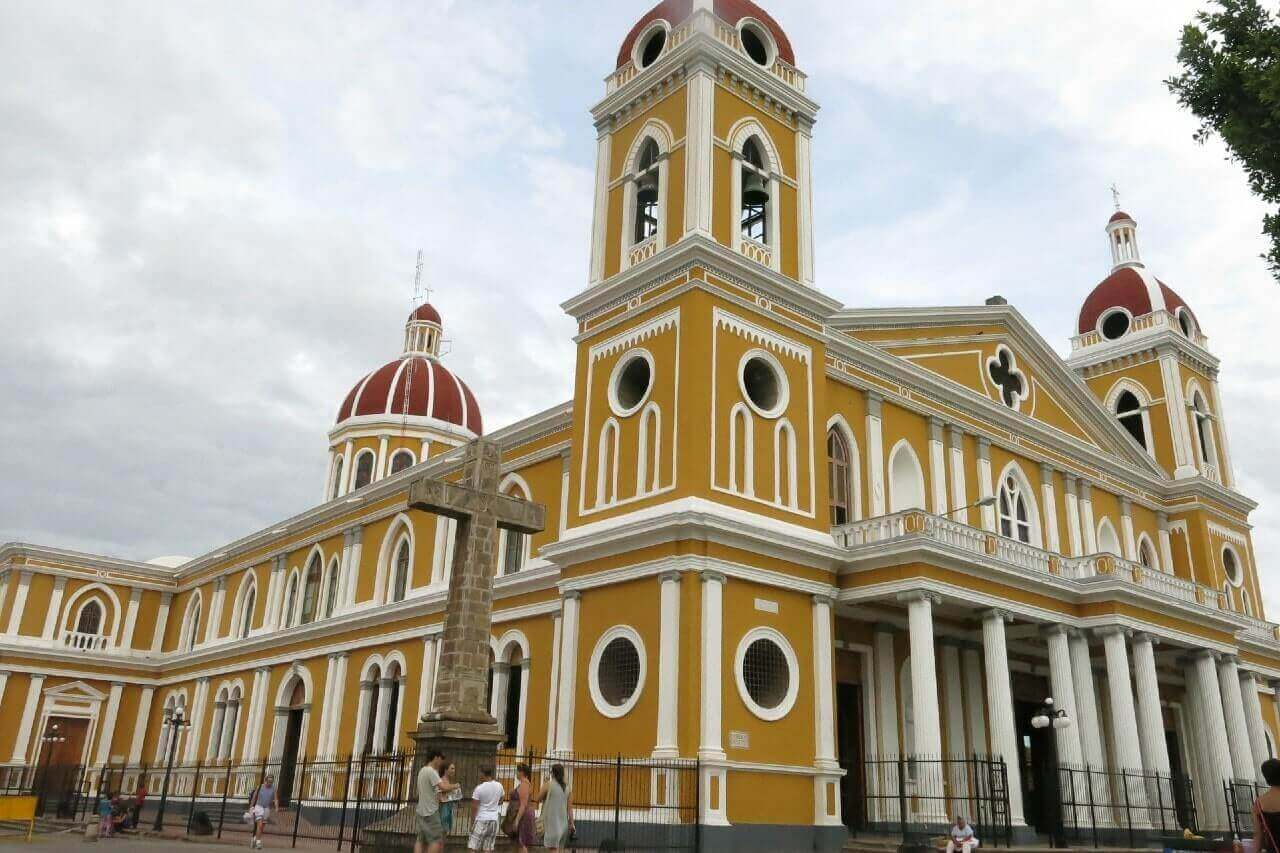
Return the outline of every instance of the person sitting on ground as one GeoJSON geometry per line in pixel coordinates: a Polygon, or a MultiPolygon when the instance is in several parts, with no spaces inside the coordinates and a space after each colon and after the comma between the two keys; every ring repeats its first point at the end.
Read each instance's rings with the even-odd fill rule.
{"type": "Polygon", "coordinates": [[[1253,808],[1254,848],[1257,853],[1280,853],[1280,794],[1280,760],[1269,758],[1261,764],[1260,769],[1263,777],[1269,786],[1255,801],[1253,808]]]}
{"type": "Polygon", "coordinates": [[[476,810],[467,849],[473,851],[494,851],[499,828],[500,804],[504,798],[505,792],[502,785],[494,779],[494,768],[490,766],[480,767],[481,782],[473,790],[472,798],[476,801],[476,810]]]}
{"type": "Polygon", "coordinates": [[[970,853],[979,843],[974,834],[972,826],[968,825],[963,816],[957,815],[956,819],[950,829],[950,839],[947,844],[946,849],[947,853],[970,853]]]}

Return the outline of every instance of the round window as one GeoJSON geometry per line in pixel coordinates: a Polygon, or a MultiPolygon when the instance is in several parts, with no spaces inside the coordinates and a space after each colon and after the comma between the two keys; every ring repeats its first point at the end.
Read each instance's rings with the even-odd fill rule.
{"type": "Polygon", "coordinates": [[[593,651],[589,674],[589,684],[591,693],[598,710],[607,717],[615,718],[623,716],[630,711],[638,700],[644,682],[646,665],[640,636],[628,626],[615,626],[603,634],[593,651]]]}
{"type": "Polygon", "coordinates": [[[797,664],[794,652],[781,634],[770,628],[757,628],[746,635],[740,643],[737,655],[737,681],[741,697],[753,714],[765,720],[777,720],[786,715],[794,705],[798,691],[797,664]]]}
{"type": "Polygon", "coordinates": [[[770,52],[767,38],[755,25],[745,25],[740,32],[740,38],[744,50],[751,59],[759,65],[766,66],[770,65],[770,52]]]}
{"type": "Polygon", "coordinates": [[[646,68],[653,64],[661,54],[666,44],[667,34],[665,28],[657,27],[644,42],[640,54],[639,64],[641,68],[646,68]]]}
{"type": "Polygon", "coordinates": [[[1130,330],[1130,318],[1124,311],[1116,310],[1105,316],[1100,329],[1102,336],[1108,340],[1117,340],[1130,330]]]}
{"type": "Polygon", "coordinates": [[[646,350],[634,350],[621,358],[614,369],[610,384],[610,402],[614,413],[620,416],[626,416],[634,413],[644,404],[652,387],[654,370],[652,356],[646,350]]]}
{"type": "Polygon", "coordinates": [[[775,417],[781,414],[786,407],[788,399],[787,382],[781,366],[771,355],[761,350],[750,352],[743,358],[740,369],[740,380],[741,390],[748,402],[757,413],[765,417],[775,417]]]}
{"type": "Polygon", "coordinates": [[[1228,547],[1223,549],[1222,556],[1222,561],[1226,576],[1231,585],[1239,587],[1243,581],[1240,563],[1233,549],[1228,547]]]}
{"type": "Polygon", "coordinates": [[[1194,329],[1192,323],[1189,311],[1184,307],[1178,309],[1176,317],[1180,328],[1183,334],[1188,338],[1192,338],[1194,329]]]}

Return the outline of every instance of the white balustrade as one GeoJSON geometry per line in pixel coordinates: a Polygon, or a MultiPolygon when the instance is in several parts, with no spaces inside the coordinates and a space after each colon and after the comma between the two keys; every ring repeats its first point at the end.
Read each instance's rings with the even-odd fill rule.
{"type": "Polygon", "coordinates": [[[655,255],[657,251],[657,238],[655,236],[648,238],[642,242],[634,246],[629,250],[628,261],[628,266],[633,266],[655,255]]]}
{"type": "Polygon", "coordinates": [[[79,650],[102,651],[110,647],[110,638],[103,635],[73,631],[64,631],[63,636],[63,644],[68,647],[79,650]]]}
{"type": "Polygon", "coordinates": [[[772,261],[773,249],[768,246],[751,239],[745,237],[741,240],[740,247],[741,253],[748,258],[765,266],[770,266],[772,261]]]}

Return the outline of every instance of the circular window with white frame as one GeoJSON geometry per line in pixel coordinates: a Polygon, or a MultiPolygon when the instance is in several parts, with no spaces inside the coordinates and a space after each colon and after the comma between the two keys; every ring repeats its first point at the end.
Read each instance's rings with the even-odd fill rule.
{"type": "Polygon", "coordinates": [[[1240,587],[1243,582],[1243,576],[1242,565],[1238,555],[1233,547],[1229,546],[1223,546],[1222,555],[1222,563],[1227,580],[1233,587],[1240,587]]]}
{"type": "Polygon", "coordinates": [[[773,65],[777,55],[777,48],[773,38],[766,27],[753,18],[744,18],[739,22],[738,29],[739,40],[743,50],[752,61],[761,66],[767,68],[773,65]]]}
{"type": "Polygon", "coordinates": [[[667,21],[660,19],[651,23],[641,34],[637,39],[633,48],[633,61],[636,67],[642,70],[654,64],[662,54],[666,46],[670,27],[667,21]]]}
{"type": "Polygon", "coordinates": [[[655,370],[653,356],[642,347],[628,351],[620,358],[614,367],[609,382],[609,400],[612,411],[619,417],[627,417],[638,411],[648,399],[652,387],[655,370]]]}
{"type": "Polygon", "coordinates": [[[738,374],[740,389],[746,401],[757,414],[766,418],[776,418],[786,410],[789,399],[789,388],[784,370],[780,362],[771,354],[764,350],[756,349],[748,352],[743,356],[739,366],[738,374]]]}
{"type": "Polygon", "coordinates": [[[746,634],[738,645],[734,670],[738,690],[743,702],[754,715],[766,721],[777,721],[788,714],[796,702],[799,685],[799,670],[796,655],[790,644],[781,633],[770,627],[757,627],[746,634]]]}
{"type": "Polygon", "coordinates": [[[596,643],[589,664],[589,689],[597,711],[609,718],[619,718],[632,711],[642,692],[646,676],[647,664],[643,641],[638,633],[630,626],[618,625],[607,630],[596,643]]]}
{"type": "Polygon", "coordinates": [[[1104,314],[1099,323],[1098,330],[1102,337],[1107,340],[1118,340],[1130,331],[1132,320],[1130,314],[1122,308],[1116,308],[1104,314]]]}

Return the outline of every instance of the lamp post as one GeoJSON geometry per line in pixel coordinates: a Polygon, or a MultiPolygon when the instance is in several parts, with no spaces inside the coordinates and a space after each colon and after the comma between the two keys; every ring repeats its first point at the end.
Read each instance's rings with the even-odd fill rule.
{"type": "Polygon", "coordinates": [[[51,723],[40,739],[41,744],[36,776],[32,783],[39,779],[39,801],[37,810],[43,814],[45,791],[49,766],[51,762],[54,745],[65,742],[67,738],[61,734],[58,723],[51,723]]]}
{"type": "Polygon", "coordinates": [[[953,509],[944,514],[942,518],[949,518],[954,514],[975,508],[984,508],[994,506],[997,500],[996,496],[992,495],[980,499],[971,504],[953,509]]]}
{"type": "Polygon", "coordinates": [[[1065,709],[1057,708],[1052,697],[1046,697],[1041,706],[1032,717],[1030,722],[1033,728],[1038,729],[1052,728],[1052,761],[1044,763],[1047,784],[1041,787],[1046,797],[1052,798],[1050,802],[1041,804],[1041,813],[1049,815],[1052,822],[1050,829],[1051,847],[1066,847],[1061,810],[1060,782],[1057,771],[1057,759],[1058,753],[1057,730],[1071,726],[1073,722],[1065,709]]]}
{"type": "Polygon", "coordinates": [[[184,707],[180,706],[174,710],[172,715],[165,718],[162,723],[162,732],[167,728],[169,732],[168,749],[165,776],[163,781],[161,797],[153,828],[157,833],[163,829],[163,821],[170,783],[170,779],[174,761],[179,733],[191,724],[185,718],[184,707]]]}

